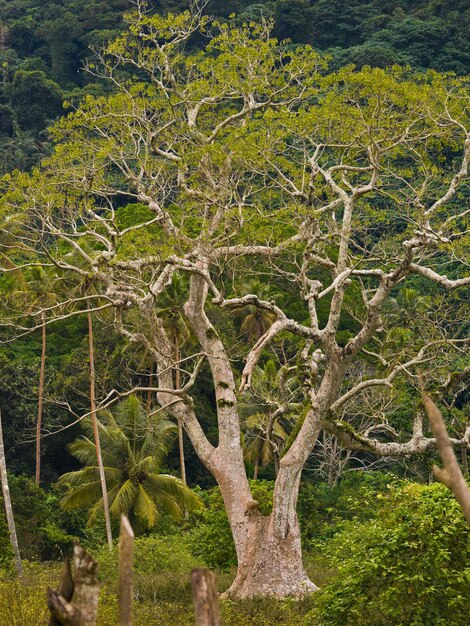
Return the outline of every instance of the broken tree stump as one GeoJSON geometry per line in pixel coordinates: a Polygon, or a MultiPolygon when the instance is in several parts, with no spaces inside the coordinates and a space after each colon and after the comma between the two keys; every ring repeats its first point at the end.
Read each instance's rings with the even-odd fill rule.
{"type": "Polygon", "coordinates": [[[193,569],[191,576],[192,591],[195,614],[195,620],[196,626],[220,626],[220,615],[214,573],[207,569],[203,568],[193,569]]]}
{"type": "Polygon", "coordinates": [[[85,550],[78,542],[74,547],[74,576],[72,576],[70,561],[66,561],[59,586],[57,591],[49,588],[47,594],[47,603],[52,616],[48,626],[96,626],[99,592],[99,584],[97,576],[98,564],[85,550]]]}

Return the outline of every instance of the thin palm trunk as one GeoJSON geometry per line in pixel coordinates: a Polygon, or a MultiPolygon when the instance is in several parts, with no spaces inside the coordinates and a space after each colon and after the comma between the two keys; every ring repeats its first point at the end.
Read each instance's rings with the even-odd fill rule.
{"type": "Polygon", "coordinates": [[[42,424],[43,404],[45,373],[46,351],[46,333],[45,314],[42,313],[41,321],[42,323],[42,344],[41,357],[39,382],[38,403],[38,410],[36,430],[36,462],[35,481],[38,486],[40,482],[41,466],[41,434],[42,424]]]}
{"type": "MultiPolygon", "coordinates": [[[[151,389],[149,389],[147,393],[147,414],[150,415],[151,409],[152,393],[151,389]]],[[[153,364],[153,361],[150,368],[149,381],[149,388],[153,387],[154,362],[153,364]]]]}
{"type": "Polygon", "coordinates": [[[469,474],[468,465],[468,456],[467,447],[465,444],[465,447],[462,447],[461,451],[463,474],[467,478],[469,474]]]}
{"type": "Polygon", "coordinates": [[[255,462],[254,469],[253,480],[257,480],[258,479],[259,465],[259,458],[257,457],[255,462]]]}
{"type": "MultiPolygon", "coordinates": [[[[178,418],[178,440],[179,452],[180,464],[181,478],[184,484],[187,485],[186,474],[185,462],[184,453],[184,446],[183,427],[181,418],[178,418]]],[[[177,341],[175,336],[174,340],[176,369],[175,370],[175,388],[180,390],[181,384],[181,375],[179,367],[180,356],[177,341]]]]}
{"type": "Polygon", "coordinates": [[[101,451],[99,432],[96,414],[95,387],[95,373],[94,352],[93,329],[92,317],[89,302],[87,302],[88,331],[89,347],[89,359],[90,369],[89,373],[90,381],[90,403],[96,453],[102,492],[107,541],[111,550],[112,547],[112,536],[107,489],[101,451]]]}
{"type": "Polygon", "coordinates": [[[0,473],[4,505],[13,553],[15,565],[19,578],[23,579],[23,569],[20,554],[14,519],[10,496],[8,481],[4,448],[2,427],[1,412],[0,413],[0,473]]]}

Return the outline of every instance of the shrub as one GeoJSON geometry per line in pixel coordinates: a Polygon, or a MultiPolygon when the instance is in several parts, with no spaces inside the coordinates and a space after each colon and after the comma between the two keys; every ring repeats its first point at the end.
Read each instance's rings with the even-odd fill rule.
{"type": "Polygon", "coordinates": [[[346,472],[335,487],[331,487],[324,483],[312,484],[304,481],[301,485],[297,508],[302,535],[303,544],[305,549],[322,549],[323,544],[340,531],[345,521],[351,520],[364,521],[375,517],[383,502],[380,498],[388,493],[392,487],[395,488],[404,482],[393,475],[376,471],[366,472],[346,472]]]}
{"type": "MultiPolygon", "coordinates": [[[[195,517],[198,521],[197,526],[189,534],[191,550],[192,554],[199,558],[212,568],[219,568],[225,570],[237,564],[237,559],[231,531],[220,490],[217,486],[208,492],[201,492],[206,507],[195,517]]],[[[270,513],[272,506],[273,483],[266,481],[250,481],[253,497],[258,503],[261,513],[266,515],[270,513]]]]}
{"type": "MultiPolygon", "coordinates": [[[[161,537],[153,535],[136,538],[134,546],[134,591],[136,599],[144,599],[156,602],[160,599],[168,600],[188,596],[190,587],[190,573],[193,568],[201,566],[201,562],[196,559],[191,553],[186,542],[178,536],[169,536],[161,537]]],[[[116,588],[118,572],[118,551],[116,546],[110,552],[107,546],[103,546],[95,556],[100,566],[100,579],[109,584],[111,589],[116,588]]]]}
{"type": "MultiPolygon", "coordinates": [[[[14,514],[19,543],[22,557],[29,560],[37,559],[50,560],[59,558],[69,551],[74,537],[60,526],[65,520],[59,506],[58,496],[52,492],[47,492],[35,484],[33,479],[23,476],[9,475],[9,483],[14,514]]],[[[5,521],[3,500],[0,494],[0,561],[9,559],[11,555],[8,532],[5,521]]]]}
{"type": "Polygon", "coordinates": [[[429,486],[410,484],[384,497],[383,506],[376,519],[363,523],[350,522],[330,541],[329,554],[338,567],[338,576],[320,592],[317,605],[306,624],[311,624],[316,617],[322,625],[378,626],[394,624],[405,626],[465,626],[468,622],[468,608],[470,600],[470,565],[467,558],[470,553],[470,531],[455,500],[444,486],[436,484],[429,486]]]}

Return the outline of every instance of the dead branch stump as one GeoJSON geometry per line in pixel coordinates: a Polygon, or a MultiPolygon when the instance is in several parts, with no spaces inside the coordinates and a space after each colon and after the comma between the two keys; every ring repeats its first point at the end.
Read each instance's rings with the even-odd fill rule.
{"type": "Polygon", "coordinates": [[[71,571],[70,561],[66,561],[59,586],[57,591],[49,588],[47,594],[47,602],[51,615],[49,626],[96,626],[99,592],[99,584],[97,576],[98,564],[85,550],[81,545],[77,544],[74,547],[74,578],[71,571]]]}
{"type": "Polygon", "coordinates": [[[208,569],[201,568],[192,570],[191,579],[196,626],[220,626],[220,615],[215,582],[215,574],[208,569]]]}

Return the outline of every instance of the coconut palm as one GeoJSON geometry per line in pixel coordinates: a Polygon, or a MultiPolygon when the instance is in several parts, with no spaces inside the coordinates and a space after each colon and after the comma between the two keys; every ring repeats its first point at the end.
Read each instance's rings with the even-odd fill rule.
{"type": "MultiPolygon", "coordinates": [[[[240,320],[240,332],[245,335],[251,341],[256,340],[263,336],[268,329],[277,319],[275,314],[271,312],[251,304],[239,308],[234,315],[240,320]]],[[[248,287],[248,293],[252,293],[257,294],[260,299],[269,301],[273,299],[278,300],[284,296],[280,294],[273,293],[271,286],[258,280],[253,280],[248,287]]]]}
{"type": "MultiPolygon", "coordinates": [[[[180,479],[160,472],[161,465],[173,443],[177,432],[175,424],[164,418],[150,419],[137,396],[131,396],[119,404],[114,414],[108,411],[101,413],[99,424],[101,447],[111,515],[118,518],[125,513],[137,531],[154,528],[162,512],[180,520],[186,510],[191,511],[201,507],[201,500],[180,479]]],[[[80,470],[65,474],[60,478],[61,482],[69,485],[69,491],[63,501],[64,508],[90,507],[88,523],[93,524],[103,507],[99,470],[96,464],[96,454],[91,421],[84,421],[85,435],[70,445],[70,451],[85,467],[80,470]]]]}
{"type": "Polygon", "coordinates": [[[291,410],[298,407],[295,398],[298,385],[295,378],[286,376],[288,368],[280,366],[270,359],[261,367],[256,367],[254,371],[252,386],[239,405],[242,418],[244,457],[246,461],[254,465],[254,480],[258,475],[259,467],[273,462],[277,475],[280,460],[290,433],[295,422],[295,417],[291,410]]]}
{"type": "MultiPolygon", "coordinates": [[[[92,310],[89,299],[86,301],[88,336],[89,366],[90,413],[97,464],[100,478],[101,489],[105,522],[106,535],[109,548],[112,549],[112,532],[109,508],[108,493],[101,451],[100,433],[96,416],[96,375],[94,351],[94,332],[92,310]]],[[[75,290],[80,296],[85,295],[89,295],[90,285],[87,278],[75,284],[71,284],[70,288],[75,290]]],[[[67,257],[79,266],[83,263],[83,257],[75,249],[67,257]]],[[[84,241],[80,247],[91,257],[94,252],[93,247],[84,241]]]]}

